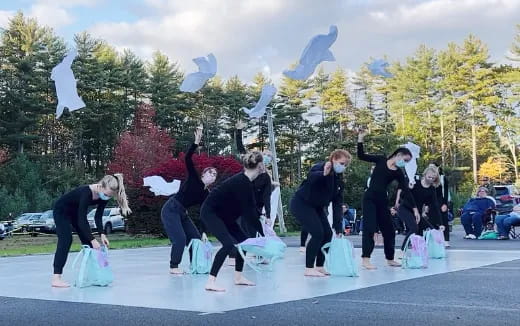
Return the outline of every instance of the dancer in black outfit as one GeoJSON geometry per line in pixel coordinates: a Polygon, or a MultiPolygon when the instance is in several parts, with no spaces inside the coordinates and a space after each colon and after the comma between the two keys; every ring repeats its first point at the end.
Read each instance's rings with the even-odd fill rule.
{"type": "MultiPolygon", "coordinates": [[[[255,200],[257,209],[260,216],[265,209],[266,223],[270,224],[271,208],[271,203],[270,203],[273,184],[271,177],[266,168],[271,164],[272,158],[270,151],[264,151],[262,154],[263,160],[260,173],[256,179],[254,179],[253,183],[255,195],[255,200]]],[[[247,153],[242,140],[242,130],[246,125],[240,121],[236,125],[236,143],[238,152],[243,155],[247,153]]],[[[247,223],[242,225],[244,230],[249,237],[253,237],[256,235],[251,230],[247,230],[247,223]]]]}
{"type": "Polygon", "coordinates": [[[344,170],[351,160],[351,154],[344,150],[336,150],[330,154],[329,160],[325,163],[319,163],[313,166],[309,172],[306,181],[305,179],[293,196],[290,203],[290,211],[299,221],[303,228],[311,234],[311,238],[308,243],[306,249],[306,268],[304,274],[306,276],[322,277],[330,274],[324,268],[325,257],[321,251],[321,247],[326,243],[331,241],[332,233],[327,217],[327,208],[332,201],[333,207],[333,227],[338,235],[342,233],[342,210],[344,183],[342,179],[344,170]]]}
{"type": "Polygon", "coordinates": [[[122,174],[114,174],[103,177],[99,183],[81,186],[65,194],[57,200],[53,208],[53,214],[56,227],[56,234],[58,238],[57,247],[54,259],[54,272],[51,283],[52,287],[69,287],[70,285],[62,279],[62,274],[72,242],[72,226],[77,233],[83,245],[88,245],[95,249],[99,249],[101,244],[93,237],[87,218],[88,208],[92,205],[97,205],[97,209],[95,215],[95,222],[97,230],[101,233],[101,242],[108,247],[109,242],[104,232],[102,217],[108,200],[115,197],[123,215],[127,215],[131,213],[128,203],[123,182],[123,178],[122,174]]]}
{"type": "MultiPolygon", "coordinates": [[[[370,257],[374,248],[374,234],[378,226],[383,235],[385,256],[389,266],[397,267],[401,265],[394,260],[395,231],[393,225],[390,213],[387,192],[387,187],[392,181],[397,180],[403,190],[403,196],[408,197],[411,203],[413,203],[413,198],[407,185],[404,174],[401,170],[410,159],[411,161],[412,155],[408,149],[404,148],[397,149],[390,157],[370,155],[364,153],[363,143],[366,133],[361,131],[358,135],[357,154],[359,159],[376,164],[372,174],[369,186],[364,194],[363,201],[363,223],[362,246],[362,266],[367,269],[376,269],[376,267],[370,263],[370,257]]],[[[419,212],[416,206],[412,205],[414,215],[418,218],[420,217],[419,212]]]]}
{"type": "MultiPolygon", "coordinates": [[[[443,227],[441,221],[441,214],[437,197],[437,188],[440,184],[438,169],[433,165],[429,165],[424,171],[420,182],[414,184],[411,191],[414,201],[412,202],[407,198],[402,199],[398,207],[398,214],[404,222],[407,228],[407,232],[402,244],[401,248],[403,251],[407,240],[410,235],[415,234],[422,235],[422,232],[430,225],[442,231],[443,227]],[[414,216],[413,209],[416,205],[422,218],[418,219],[414,216]]],[[[399,189],[397,196],[400,197],[401,189],[399,189]]]]}
{"type": "Polygon", "coordinates": [[[448,207],[450,198],[449,197],[449,184],[447,179],[443,172],[442,167],[435,163],[438,169],[440,177],[440,185],[437,189],[437,196],[439,203],[441,211],[441,215],[442,225],[444,226],[444,230],[445,246],[450,247],[449,241],[450,239],[449,221],[448,214],[448,207]]]}
{"type": "MultiPolygon", "coordinates": [[[[243,156],[243,162],[245,171],[227,179],[215,188],[209,195],[201,208],[201,218],[209,232],[216,236],[221,243],[222,247],[215,256],[206,287],[207,291],[225,291],[225,288],[221,288],[216,285],[216,277],[226,257],[231,251],[236,250],[235,245],[242,242],[248,238],[237,222],[239,217],[249,224],[249,228],[263,235],[262,227],[260,221],[254,197],[253,180],[260,174],[260,166],[263,160],[261,152],[253,151],[243,156]]],[[[244,260],[240,255],[236,255],[235,274],[234,280],[236,285],[247,285],[251,286],[255,284],[245,278],[242,274],[244,260]]]]}
{"type": "Polygon", "coordinates": [[[208,195],[210,186],[215,182],[217,175],[216,169],[212,167],[205,168],[200,177],[193,163],[192,157],[202,138],[202,129],[198,127],[195,133],[195,139],[185,156],[185,162],[188,174],[178,193],[167,201],[164,205],[161,212],[161,218],[166,232],[172,244],[170,262],[170,273],[178,275],[185,272],[179,268],[185,246],[193,239],[200,239],[201,235],[187,214],[187,209],[193,206],[202,204],[208,195]]]}

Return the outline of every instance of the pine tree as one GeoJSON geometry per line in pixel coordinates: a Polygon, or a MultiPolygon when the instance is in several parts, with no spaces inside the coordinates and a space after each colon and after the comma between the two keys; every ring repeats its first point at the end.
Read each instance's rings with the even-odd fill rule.
{"type": "Polygon", "coordinates": [[[1,33],[0,56],[1,81],[0,86],[0,143],[7,145],[15,152],[21,153],[30,149],[39,138],[37,131],[38,122],[43,115],[51,113],[53,109],[50,103],[52,95],[52,86],[49,78],[52,67],[57,62],[56,58],[65,51],[63,42],[55,36],[49,28],[39,26],[35,19],[27,18],[19,11],[9,22],[8,27],[1,33]]]}

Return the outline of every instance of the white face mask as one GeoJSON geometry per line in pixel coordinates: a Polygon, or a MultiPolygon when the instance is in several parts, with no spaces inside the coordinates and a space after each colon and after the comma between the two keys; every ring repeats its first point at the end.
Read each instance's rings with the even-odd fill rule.
{"type": "Polygon", "coordinates": [[[216,178],[217,177],[212,174],[208,173],[205,173],[202,177],[201,179],[202,181],[205,185],[209,185],[215,182],[216,178]]]}

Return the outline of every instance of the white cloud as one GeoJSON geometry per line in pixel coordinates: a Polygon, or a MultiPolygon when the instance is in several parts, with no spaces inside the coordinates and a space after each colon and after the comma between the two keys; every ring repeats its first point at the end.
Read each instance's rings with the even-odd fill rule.
{"type": "Polygon", "coordinates": [[[40,24],[46,25],[58,29],[61,27],[69,25],[75,22],[76,18],[70,12],[69,8],[80,7],[90,7],[95,6],[100,3],[100,0],[36,0],[34,4],[30,8],[27,15],[36,18],[40,24]]]}
{"type": "Polygon", "coordinates": [[[312,36],[319,33],[327,33],[329,25],[338,24],[339,36],[332,48],[338,62],[325,64],[327,70],[335,69],[338,65],[348,69],[356,70],[371,57],[380,57],[387,54],[391,60],[402,60],[413,53],[418,46],[423,43],[434,48],[443,48],[451,41],[461,42],[471,32],[489,45],[493,59],[499,61],[511,43],[520,12],[520,0],[514,0],[332,0],[325,2],[310,0],[209,0],[187,1],[147,0],[142,4],[139,20],[132,22],[101,22],[89,28],[89,32],[106,40],[118,48],[128,48],[148,59],[155,49],[164,52],[173,60],[179,62],[185,71],[193,69],[192,58],[214,52],[219,63],[218,74],[225,78],[237,74],[248,82],[256,73],[262,71],[270,73],[275,82],[280,79],[281,72],[298,59],[304,47],[312,36]]]}
{"type": "Polygon", "coordinates": [[[66,9],[58,7],[52,5],[42,4],[34,4],[30,10],[28,15],[37,19],[40,24],[52,27],[57,28],[73,23],[74,19],[70,13],[66,9]]]}
{"type": "Polygon", "coordinates": [[[7,25],[9,20],[13,15],[14,17],[15,12],[11,11],[4,11],[0,10],[0,28],[5,28],[7,25]]]}
{"type": "Polygon", "coordinates": [[[402,4],[390,10],[386,13],[379,11],[370,12],[370,15],[375,21],[380,23],[387,31],[391,31],[395,29],[414,28],[429,28],[433,26],[447,28],[451,28],[467,24],[467,22],[476,19],[494,20],[496,24],[496,19],[509,15],[520,9],[520,1],[516,0],[430,0],[421,2],[410,2],[402,4]]]}

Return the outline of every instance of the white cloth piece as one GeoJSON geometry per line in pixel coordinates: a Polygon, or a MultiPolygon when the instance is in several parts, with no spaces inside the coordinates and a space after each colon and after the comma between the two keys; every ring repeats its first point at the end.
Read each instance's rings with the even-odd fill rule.
{"type": "Polygon", "coordinates": [[[62,62],[53,68],[51,74],[51,78],[55,83],[55,85],[58,101],[56,112],[56,117],[59,119],[63,112],[65,107],[71,112],[82,108],[86,106],[85,104],[77,92],[77,82],[71,67],[73,61],[77,55],[77,51],[72,49],[62,61],[62,62]]]}
{"type": "Polygon", "coordinates": [[[328,214],[327,218],[330,226],[332,229],[333,221],[333,208],[332,201],[329,205],[327,211],[328,209],[328,214]]]}
{"type": "Polygon", "coordinates": [[[197,72],[188,74],[180,86],[180,90],[183,92],[189,92],[194,93],[201,89],[208,80],[216,75],[217,67],[217,62],[215,56],[211,53],[206,57],[198,57],[193,59],[193,61],[198,67],[199,71],[197,72]]]}
{"type": "Polygon", "coordinates": [[[156,197],[161,195],[165,196],[169,196],[177,193],[180,189],[181,181],[179,180],[174,180],[168,183],[160,176],[151,176],[143,178],[143,185],[150,187],[150,191],[154,193],[156,197]]]}
{"type": "Polygon", "coordinates": [[[409,183],[413,185],[414,184],[416,183],[415,176],[416,175],[418,166],[417,165],[417,160],[420,156],[420,146],[410,142],[409,142],[403,146],[408,149],[409,149],[412,154],[412,158],[410,162],[408,162],[405,166],[405,170],[408,177],[409,183]]]}
{"type": "Polygon", "coordinates": [[[276,188],[272,191],[270,200],[271,206],[270,218],[271,220],[271,228],[274,228],[275,223],[277,216],[279,202],[280,194],[280,187],[274,187],[276,188]]]}
{"type": "Polygon", "coordinates": [[[336,40],[338,33],[336,25],[330,26],[328,34],[321,34],[313,37],[304,50],[298,64],[294,70],[286,70],[282,73],[287,77],[297,80],[305,80],[313,74],[316,68],[321,62],[326,61],[332,62],[335,61],[335,57],[329,49],[336,40]]]}
{"type": "Polygon", "coordinates": [[[260,118],[265,114],[267,105],[270,103],[276,93],[277,89],[272,85],[264,85],[262,89],[260,98],[258,102],[256,103],[255,107],[251,109],[243,108],[241,109],[247,114],[248,114],[250,118],[260,118]]]}
{"type": "Polygon", "coordinates": [[[376,59],[378,60],[374,60],[371,64],[369,64],[368,68],[373,75],[380,76],[387,78],[390,78],[394,76],[386,70],[389,65],[389,63],[382,59],[376,59]]]}

